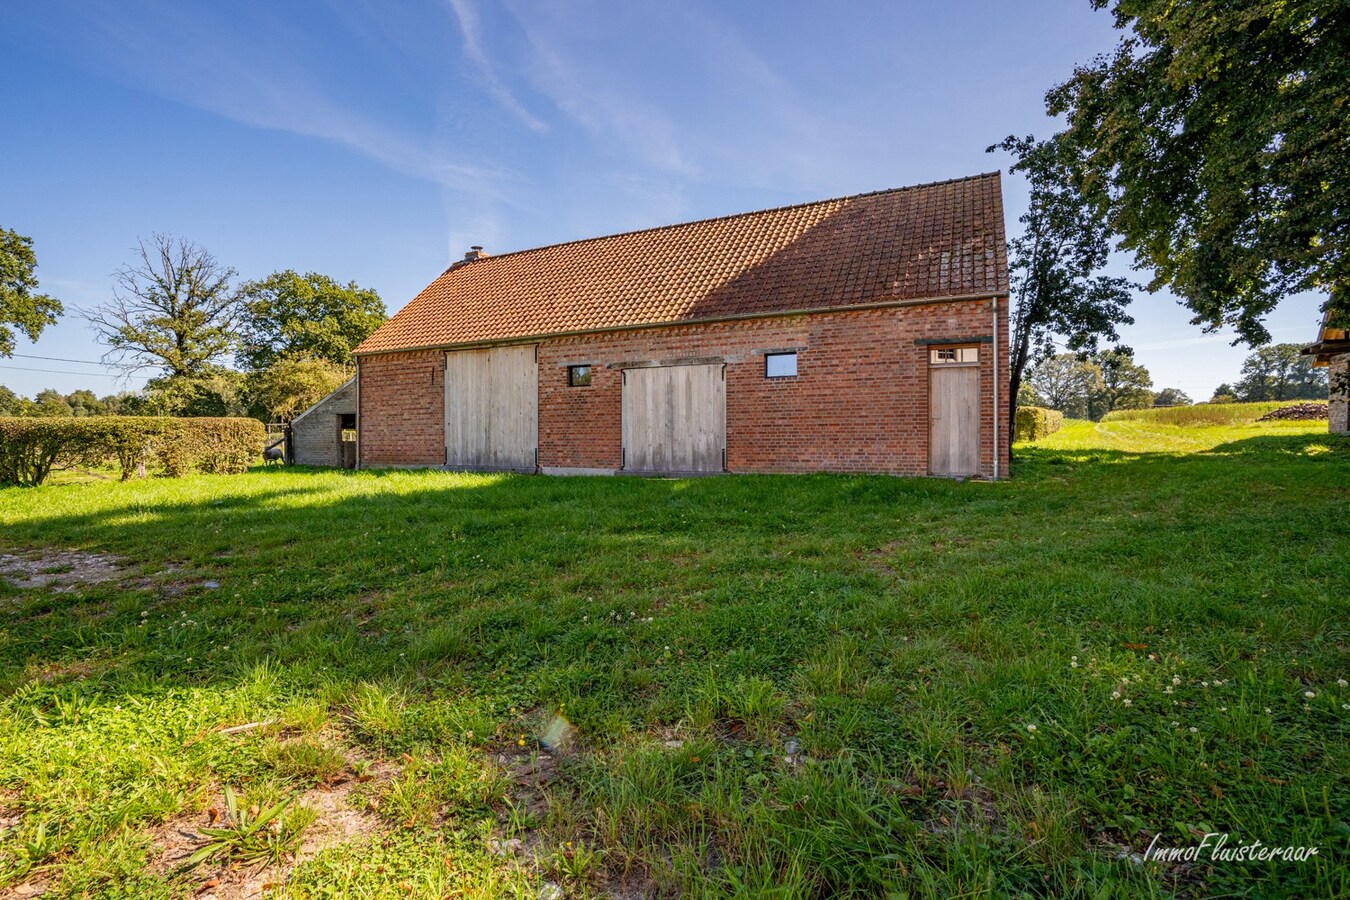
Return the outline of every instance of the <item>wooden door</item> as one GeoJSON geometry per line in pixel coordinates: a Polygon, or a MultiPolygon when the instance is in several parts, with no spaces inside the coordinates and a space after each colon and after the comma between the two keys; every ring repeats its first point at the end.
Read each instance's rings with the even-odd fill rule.
{"type": "Polygon", "coordinates": [[[445,386],[445,418],[446,464],[453,468],[533,471],[536,466],[538,415],[538,380],[535,346],[528,345],[451,352],[446,355],[445,386]]]}
{"type": "Polygon", "coordinates": [[[725,384],[722,364],[638,368],[625,370],[621,407],[625,471],[657,473],[713,473],[723,471],[726,428],[725,384]]]}
{"type": "Polygon", "coordinates": [[[929,474],[947,476],[970,476],[979,473],[979,406],[980,372],[977,364],[930,365],[930,415],[929,474]]]}

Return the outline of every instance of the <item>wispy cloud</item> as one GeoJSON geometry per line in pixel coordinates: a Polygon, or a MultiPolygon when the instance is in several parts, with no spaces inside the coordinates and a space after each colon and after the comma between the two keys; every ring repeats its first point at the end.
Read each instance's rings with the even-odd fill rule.
{"type": "Polygon", "coordinates": [[[488,56],[483,44],[481,19],[477,7],[469,0],[447,0],[456,18],[462,38],[465,54],[474,65],[487,92],[504,108],[517,118],[530,130],[541,133],[548,130],[547,124],[529,112],[504,84],[488,56]]]}
{"type": "Polygon", "coordinates": [[[337,143],[403,174],[474,193],[491,192],[499,182],[514,176],[503,168],[467,162],[447,152],[441,142],[378,119],[324,86],[308,69],[300,52],[305,36],[287,32],[281,21],[236,15],[227,17],[187,4],[171,4],[137,15],[117,8],[94,5],[77,10],[83,26],[76,32],[54,35],[85,65],[97,68],[125,83],[256,128],[281,131],[337,143]]]}
{"type": "Polygon", "coordinates": [[[598,64],[594,55],[587,56],[570,27],[571,22],[590,20],[587,11],[533,6],[524,7],[512,2],[509,7],[528,44],[531,56],[529,66],[536,88],[551,97],[558,109],[610,149],[616,145],[648,165],[666,172],[689,176],[696,175],[698,168],[677,140],[678,127],[668,113],[619,84],[623,81],[612,68],[598,64]]]}

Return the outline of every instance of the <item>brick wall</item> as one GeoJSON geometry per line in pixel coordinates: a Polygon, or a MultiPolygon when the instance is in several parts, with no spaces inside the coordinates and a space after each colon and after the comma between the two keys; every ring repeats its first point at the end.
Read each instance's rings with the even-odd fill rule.
{"type": "Polygon", "coordinates": [[[358,426],[360,467],[397,465],[441,465],[444,461],[444,352],[435,350],[398,353],[360,358],[358,365],[359,397],[358,426]]]}
{"type": "Polygon", "coordinates": [[[1350,433],[1350,354],[1342,354],[1331,358],[1328,367],[1330,389],[1329,410],[1329,430],[1333,433],[1350,433]]]}
{"type": "Polygon", "coordinates": [[[356,387],[353,381],[335,391],[301,417],[292,421],[295,462],[301,465],[338,467],[342,465],[340,445],[340,432],[338,427],[341,414],[356,413],[356,387]]]}
{"type": "MultiPolygon", "coordinates": [[[[539,344],[539,451],[541,467],[616,470],[621,466],[621,364],[716,356],[727,361],[727,465],[732,472],[800,472],[833,471],[927,474],[929,347],[914,344],[916,339],[984,337],[992,335],[991,301],[984,300],[668,327],[545,340],[539,344]],[[797,349],[798,376],[780,379],[765,379],[763,351],[797,349]],[[591,386],[567,386],[568,365],[593,365],[591,386]]],[[[443,454],[441,382],[426,379],[427,353],[366,357],[361,366],[361,464],[440,464],[443,454]],[[406,426],[383,420],[392,414],[406,426]]],[[[981,475],[993,471],[992,344],[981,344],[981,475]]],[[[1000,303],[999,330],[1000,431],[1006,433],[1007,385],[1007,322],[1005,301],[1000,303]]],[[[1000,472],[1007,474],[1008,434],[1002,432],[1000,472]]]]}

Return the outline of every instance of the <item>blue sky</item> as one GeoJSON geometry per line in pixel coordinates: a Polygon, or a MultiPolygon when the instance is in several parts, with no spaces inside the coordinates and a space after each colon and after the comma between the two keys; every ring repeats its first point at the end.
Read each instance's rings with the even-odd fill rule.
{"type": "MultiPolygon", "coordinates": [[[[1010,133],[1050,133],[1043,91],[1116,41],[1109,14],[1092,11],[1087,0],[1004,2],[555,2],[458,0],[251,2],[9,0],[1,37],[0,225],[34,237],[42,289],[66,301],[67,318],[0,364],[0,382],[27,396],[45,387],[106,393],[143,381],[120,382],[96,366],[33,357],[96,361],[103,350],[72,310],[107,298],[113,270],[129,261],[136,239],[160,230],[197,241],[248,279],[286,268],[316,271],[377,289],[393,313],[473,243],[501,252],[589,236],[1004,169],[1010,161],[983,148],[1010,133]]],[[[1132,309],[1138,323],[1123,334],[1160,386],[1180,387],[1199,400],[1236,375],[1247,349],[1229,347],[1230,336],[1203,334],[1169,295],[1141,295],[1132,309]]],[[[1287,300],[1268,321],[1277,342],[1314,338],[1318,297],[1287,300]]],[[[1009,229],[1025,207],[1025,188],[1017,178],[1004,178],[1009,229]]]]}

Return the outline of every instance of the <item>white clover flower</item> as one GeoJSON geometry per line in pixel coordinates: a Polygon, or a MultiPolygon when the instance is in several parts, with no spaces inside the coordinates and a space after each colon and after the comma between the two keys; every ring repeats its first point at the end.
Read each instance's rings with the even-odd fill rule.
{"type": "Polygon", "coordinates": [[[1119,691],[1112,692],[1111,698],[1114,700],[1119,699],[1121,695],[1119,691]]]}
{"type": "Polygon", "coordinates": [[[1271,714],[1272,711],[1270,707],[1265,707],[1264,710],[1265,714],[1271,714]]]}
{"type": "Polygon", "coordinates": [[[1070,662],[1070,664],[1071,668],[1075,668],[1075,669],[1079,667],[1079,664],[1076,659],[1070,662]]]}
{"type": "Polygon", "coordinates": [[[1128,698],[1127,698],[1122,701],[1124,706],[1132,706],[1132,701],[1128,698]]]}
{"type": "Polygon", "coordinates": [[[1034,724],[1028,724],[1026,727],[1028,732],[1033,732],[1033,733],[1037,731],[1037,726],[1034,724]]]}
{"type": "Polygon", "coordinates": [[[1219,707],[1218,710],[1220,712],[1227,712],[1229,708],[1225,707],[1219,707]]]}
{"type": "Polygon", "coordinates": [[[1182,680],[1180,676],[1174,675],[1171,680],[1173,685],[1178,686],[1181,684],[1182,680]]]}
{"type": "Polygon", "coordinates": [[[1170,695],[1174,693],[1174,691],[1172,687],[1169,686],[1164,688],[1164,694],[1170,695]]]}
{"type": "Polygon", "coordinates": [[[1191,726],[1188,730],[1192,733],[1198,733],[1199,729],[1195,726],[1191,726]]]}
{"type": "Polygon", "coordinates": [[[1174,720],[1171,723],[1173,727],[1177,727],[1180,723],[1178,721],[1174,720]]]}
{"type": "Polygon", "coordinates": [[[1336,683],[1338,687],[1345,688],[1350,684],[1345,678],[1338,678],[1336,683]]]}
{"type": "Polygon", "coordinates": [[[1304,694],[1305,698],[1312,699],[1316,697],[1316,693],[1313,691],[1305,691],[1304,694]]]}
{"type": "Polygon", "coordinates": [[[1206,680],[1207,681],[1202,681],[1202,686],[1206,688],[1210,686],[1210,682],[1206,680]]]}

